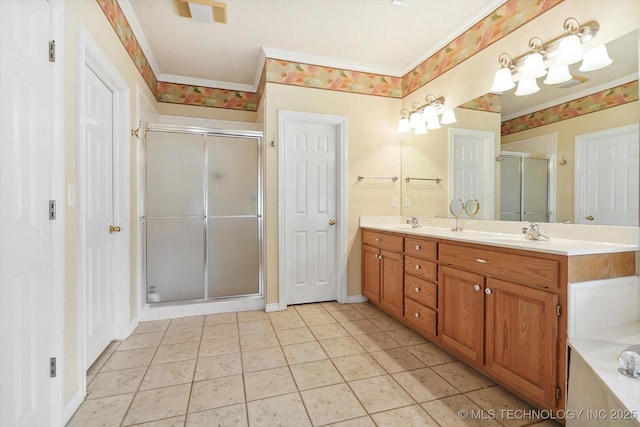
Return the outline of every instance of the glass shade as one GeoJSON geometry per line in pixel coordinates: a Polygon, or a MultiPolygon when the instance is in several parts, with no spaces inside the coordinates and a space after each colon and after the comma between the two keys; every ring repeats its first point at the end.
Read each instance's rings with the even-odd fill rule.
{"type": "Polygon", "coordinates": [[[414,133],[416,135],[423,135],[428,133],[427,127],[426,126],[424,122],[420,122],[418,126],[415,128],[414,133]]]}
{"type": "Polygon", "coordinates": [[[410,131],[409,120],[410,119],[405,118],[401,118],[398,124],[398,130],[397,128],[398,133],[406,133],[410,131]]]}
{"type": "Polygon", "coordinates": [[[522,77],[527,79],[530,78],[538,78],[544,76],[547,72],[544,66],[543,58],[540,53],[533,53],[526,56],[524,64],[522,70],[522,77]]]}
{"type": "Polygon", "coordinates": [[[516,96],[524,96],[532,94],[538,92],[540,89],[537,83],[536,79],[532,78],[529,79],[523,78],[519,80],[517,89],[515,93],[516,96]]]}
{"type": "Polygon", "coordinates": [[[605,45],[601,44],[585,52],[584,58],[579,70],[584,72],[593,71],[603,68],[609,65],[613,62],[608,55],[605,45]]]}
{"type": "Polygon", "coordinates": [[[445,111],[442,115],[441,124],[445,124],[446,125],[456,123],[456,119],[453,108],[445,111]]]}
{"type": "Polygon", "coordinates": [[[437,115],[429,121],[427,122],[426,127],[429,130],[433,130],[440,129],[440,123],[438,118],[437,115]]]}
{"type": "Polygon", "coordinates": [[[556,58],[554,64],[561,65],[570,65],[578,62],[583,59],[584,54],[580,39],[577,35],[573,34],[565,37],[560,41],[556,58]]]}
{"type": "Polygon", "coordinates": [[[435,118],[437,118],[437,115],[435,107],[433,105],[429,105],[425,107],[424,112],[422,118],[423,122],[429,122],[433,120],[435,118]]]}
{"type": "Polygon", "coordinates": [[[410,116],[409,123],[409,127],[411,128],[415,128],[419,126],[421,122],[422,124],[421,118],[421,114],[418,112],[413,112],[410,116]]]}
{"type": "Polygon", "coordinates": [[[572,75],[570,74],[568,65],[559,65],[553,64],[549,69],[547,77],[544,81],[544,84],[550,85],[563,83],[572,79],[572,75]]]}
{"type": "Polygon", "coordinates": [[[496,71],[493,84],[490,90],[491,92],[498,93],[506,91],[512,89],[515,85],[511,71],[509,68],[501,68],[496,71]]]}

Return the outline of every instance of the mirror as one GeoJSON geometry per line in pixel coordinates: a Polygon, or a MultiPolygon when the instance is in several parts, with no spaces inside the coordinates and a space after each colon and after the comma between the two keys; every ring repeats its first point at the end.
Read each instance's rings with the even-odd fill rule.
{"type": "MultiPolygon", "coordinates": [[[[506,184],[500,185],[502,164],[499,160],[502,152],[527,158],[549,158],[551,175],[547,174],[540,182],[535,176],[532,182],[539,188],[548,187],[542,182],[549,181],[549,209],[548,222],[597,223],[583,220],[591,215],[585,214],[583,218],[574,218],[574,194],[576,188],[583,188],[582,193],[589,194],[595,184],[588,178],[575,180],[576,165],[581,160],[576,158],[576,137],[585,134],[594,134],[603,130],[637,124],[640,120],[639,102],[635,101],[546,125],[524,130],[516,128],[524,122],[518,117],[535,118],[534,112],[544,110],[549,114],[554,113],[549,108],[560,104],[562,108],[589,108],[604,101],[595,94],[611,94],[610,88],[615,87],[623,98],[630,95],[637,99],[638,77],[638,29],[606,44],[613,64],[600,70],[588,72],[579,71],[580,62],[570,66],[573,87],[557,87],[542,84],[544,77],[537,80],[541,90],[536,94],[519,97],[514,95],[515,89],[505,92],[502,96],[490,95],[474,100],[455,109],[458,122],[447,127],[454,128],[491,131],[496,133],[495,192],[494,219],[500,219],[501,193],[506,184]],[[493,101],[496,97],[501,113],[475,110],[473,103],[493,101]],[[503,123],[515,131],[501,135],[501,127],[503,123]],[[589,95],[593,96],[582,103],[575,100],[589,95]]],[[[421,176],[427,178],[441,178],[442,182],[428,181],[403,182],[402,195],[402,215],[434,215],[451,218],[447,208],[450,201],[450,182],[448,142],[448,129],[443,128],[421,136],[406,134],[402,136],[402,176],[421,176]]],[[[635,223],[625,225],[638,225],[636,212],[635,223]]],[[[502,219],[520,220],[514,217],[502,219]]],[[[637,182],[633,188],[637,191],[637,182]]],[[[636,149],[634,156],[639,156],[636,149]]]]}
{"type": "Polygon", "coordinates": [[[477,199],[473,198],[474,199],[469,199],[465,202],[464,206],[464,210],[467,215],[473,220],[474,216],[478,214],[480,207],[480,205],[477,199]]]}

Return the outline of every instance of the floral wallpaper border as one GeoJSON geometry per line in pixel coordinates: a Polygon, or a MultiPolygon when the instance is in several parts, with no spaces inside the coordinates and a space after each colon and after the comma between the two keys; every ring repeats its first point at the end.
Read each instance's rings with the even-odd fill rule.
{"type": "Polygon", "coordinates": [[[638,101],[639,97],[639,88],[638,79],[631,82],[564,103],[509,120],[502,123],[501,132],[503,136],[569,119],[631,102],[638,101]]]}
{"type": "Polygon", "coordinates": [[[332,90],[337,91],[397,98],[402,98],[402,78],[361,72],[282,60],[267,58],[265,63],[266,77],[267,82],[332,90]]]}
{"type": "Polygon", "coordinates": [[[510,33],[524,24],[559,4],[565,0],[508,0],[508,1],[462,34],[446,46],[430,57],[403,77],[403,96],[410,94],[434,79],[510,33]]]}
{"type": "Polygon", "coordinates": [[[484,95],[459,106],[459,108],[463,108],[482,111],[488,112],[501,113],[501,104],[502,100],[499,94],[488,93],[484,95]]]}
{"type": "Polygon", "coordinates": [[[403,77],[395,77],[268,58],[266,59],[262,78],[256,93],[197,86],[158,81],[134,34],[119,5],[117,0],[97,0],[97,1],[141,75],[159,102],[164,102],[252,111],[256,111],[263,94],[267,82],[395,98],[402,98],[465,60],[534,18],[565,0],[509,0],[493,12],[403,77]]]}

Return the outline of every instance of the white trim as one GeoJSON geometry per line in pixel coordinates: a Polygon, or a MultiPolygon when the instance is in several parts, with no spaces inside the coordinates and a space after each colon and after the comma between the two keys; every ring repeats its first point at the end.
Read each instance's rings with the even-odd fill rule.
{"type": "Polygon", "coordinates": [[[218,313],[224,313],[237,311],[260,310],[265,308],[265,302],[264,298],[239,298],[226,300],[198,303],[188,303],[177,305],[158,306],[154,307],[145,306],[139,310],[139,316],[140,321],[150,321],[209,314],[218,313]]]}
{"type": "MultiPolygon", "coordinates": [[[[347,117],[343,116],[282,110],[278,110],[278,152],[279,164],[283,164],[286,152],[285,141],[287,123],[298,122],[306,122],[338,125],[339,138],[336,142],[336,208],[337,226],[335,262],[337,271],[336,275],[337,287],[337,302],[342,303],[347,302],[347,260],[348,256],[347,249],[348,245],[347,236],[347,168],[348,122],[347,117]]],[[[287,304],[286,291],[284,246],[286,225],[284,221],[284,215],[280,214],[279,219],[278,251],[279,255],[278,267],[279,271],[279,303],[280,310],[286,310],[287,304]]],[[[284,212],[286,195],[284,177],[284,167],[278,167],[278,202],[279,212],[284,212]]]]}
{"type": "Polygon", "coordinates": [[[586,224],[580,219],[585,218],[587,209],[586,205],[587,199],[587,149],[587,145],[591,139],[598,138],[605,136],[616,136],[635,132],[639,132],[639,124],[638,123],[603,130],[575,136],[574,177],[574,182],[579,184],[574,185],[574,224],[586,224]]]}
{"type": "MultiPolygon", "coordinates": [[[[255,93],[257,89],[254,85],[228,82],[205,79],[193,77],[170,74],[160,73],[157,76],[157,80],[161,82],[166,82],[190,85],[219,89],[248,92],[255,93]]],[[[257,68],[261,70],[261,66],[257,68]]]]}
{"type": "Polygon", "coordinates": [[[368,300],[368,298],[363,295],[352,295],[347,298],[346,303],[350,304],[367,302],[368,300]]]}
{"type": "Polygon", "coordinates": [[[281,311],[280,304],[278,303],[271,303],[265,305],[265,311],[268,312],[274,312],[281,311]]]}
{"type": "Polygon", "coordinates": [[[494,132],[481,131],[475,130],[456,128],[449,128],[448,137],[448,200],[452,200],[453,196],[454,173],[453,166],[454,155],[453,150],[454,136],[463,136],[478,137],[483,139],[483,148],[485,159],[484,163],[486,166],[484,173],[483,186],[485,193],[484,199],[480,201],[480,213],[476,219],[495,219],[495,143],[496,137],[494,132]]]}
{"type": "MultiPolygon", "coordinates": [[[[57,219],[51,222],[52,227],[51,240],[51,255],[52,269],[51,273],[53,324],[51,328],[53,352],[57,359],[58,373],[65,373],[65,320],[66,306],[65,279],[66,275],[65,264],[65,218],[66,214],[65,201],[65,173],[66,169],[65,156],[65,140],[64,136],[65,122],[65,90],[64,83],[65,59],[64,55],[65,49],[64,37],[65,31],[65,2],[51,2],[52,37],[56,42],[57,49],[52,78],[52,128],[51,167],[51,198],[57,201],[57,219]]],[[[51,383],[51,415],[52,425],[66,424],[64,394],[64,375],[59,374],[51,383]]]]}
{"type": "Polygon", "coordinates": [[[113,168],[114,184],[114,222],[122,225],[122,230],[117,237],[116,246],[116,257],[114,275],[114,339],[125,339],[130,333],[130,226],[130,137],[129,89],[126,81],[82,24],[78,24],[77,32],[76,93],[76,130],[77,188],[78,198],[77,213],[77,238],[79,243],[77,253],[78,323],[78,381],[82,395],[86,394],[86,339],[84,319],[86,314],[84,276],[85,256],[82,243],[85,236],[84,227],[83,183],[86,179],[84,167],[82,163],[84,148],[82,142],[83,130],[81,120],[84,114],[83,108],[85,71],[85,66],[90,67],[113,92],[114,99],[113,132],[114,142],[113,146],[114,156],[113,168]]]}
{"type": "Polygon", "coordinates": [[[84,400],[84,394],[81,390],[79,384],[71,398],[65,404],[63,409],[63,413],[64,421],[62,425],[66,425],[78,409],[84,400]]]}

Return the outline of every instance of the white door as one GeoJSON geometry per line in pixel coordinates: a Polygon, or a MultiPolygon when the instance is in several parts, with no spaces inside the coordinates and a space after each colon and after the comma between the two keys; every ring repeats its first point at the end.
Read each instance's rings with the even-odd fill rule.
{"type": "Polygon", "coordinates": [[[495,137],[493,133],[480,131],[461,129],[450,129],[449,138],[449,178],[450,182],[449,193],[449,200],[460,199],[464,202],[469,199],[477,199],[480,204],[480,209],[476,219],[493,219],[494,203],[494,159],[493,155],[495,137]]]}
{"type": "Polygon", "coordinates": [[[581,165],[577,178],[579,182],[585,185],[576,185],[578,210],[575,222],[588,224],[638,226],[639,217],[639,138],[638,125],[636,124],[577,137],[577,147],[580,146],[577,157],[581,165]]]}
{"type": "Polygon", "coordinates": [[[336,211],[336,145],[339,132],[338,124],[304,121],[288,121],[284,133],[284,194],[279,195],[284,198],[284,254],[284,269],[286,292],[286,304],[292,304],[336,300],[337,296],[338,275],[336,268],[336,229],[342,224],[337,224],[336,211]]]}
{"type": "Polygon", "coordinates": [[[52,147],[54,130],[52,124],[52,89],[54,64],[49,62],[48,44],[51,39],[51,6],[47,1],[0,1],[0,134],[0,261],[0,426],[43,426],[56,424],[52,413],[57,402],[52,401],[52,383],[49,368],[55,334],[51,256],[52,230],[48,207],[50,196],[52,147]]]}
{"type": "Polygon", "coordinates": [[[117,226],[113,221],[113,93],[90,68],[85,65],[84,74],[84,92],[83,108],[84,114],[81,120],[82,135],[79,143],[83,145],[80,151],[82,157],[80,162],[82,182],[79,182],[84,230],[80,234],[83,238],[83,251],[84,275],[82,279],[85,286],[85,335],[86,341],[85,366],[89,367],[113,339],[115,334],[114,305],[114,296],[115,240],[119,234],[110,232],[110,226],[117,226]]]}

